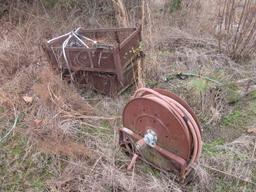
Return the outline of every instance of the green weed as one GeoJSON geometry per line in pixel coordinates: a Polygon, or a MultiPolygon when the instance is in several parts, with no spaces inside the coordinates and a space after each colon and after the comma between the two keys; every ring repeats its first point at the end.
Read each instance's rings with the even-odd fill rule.
{"type": "Polygon", "coordinates": [[[241,112],[242,111],[234,111],[224,117],[223,120],[223,125],[226,126],[227,126],[239,123],[242,119],[244,116],[241,112]]]}
{"type": "Polygon", "coordinates": [[[204,79],[197,78],[192,80],[191,79],[190,86],[198,93],[204,93],[209,87],[208,82],[204,79]]]}
{"type": "Polygon", "coordinates": [[[0,106],[0,113],[4,113],[5,109],[4,111],[4,107],[0,106]]]}
{"type": "Polygon", "coordinates": [[[254,91],[250,93],[251,100],[252,99],[256,99],[256,91],[254,91]]]}
{"type": "Polygon", "coordinates": [[[224,144],[224,140],[222,139],[216,139],[218,140],[214,140],[213,142],[208,143],[204,143],[203,146],[203,152],[209,156],[215,156],[219,154],[221,154],[224,152],[217,147],[224,144]]]}
{"type": "Polygon", "coordinates": [[[170,5],[170,12],[172,13],[176,11],[181,9],[182,7],[182,0],[171,0],[170,5]]]}
{"type": "Polygon", "coordinates": [[[247,127],[244,125],[248,125],[248,123],[252,122],[255,120],[256,112],[256,100],[254,99],[253,99],[246,102],[241,102],[237,104],[232,112],[224,116],[222,121],[221,126],[226,127],[226,126],[239,127],[247,127]]]}
{"type": "Polygon", "coordinates": [[[233,103],[238,102],[241,96],[240,97],[239,88],[233,83],[229,83],[225,85],[227,93],[227,97],[226,98],[229,103],[233,103]]]}
{"type": "Polygon", "coordinates": [[[28,151],[28,146],[27,139],[21,135],[15,134],[15,135],[5,140],[4,142],[0,143],[0,181],[1,185],[0,187],[0,191],[10,192],[17,191],[25,191],[29,190],[36,191],[45,191],[44,185],[46,187],[45,181],[51,178],[52,174],[50,169],[49,171],[49,166],[51,163],[46,155],[41,154],[36,156],[36,151],[33,149],[28,151]]]}

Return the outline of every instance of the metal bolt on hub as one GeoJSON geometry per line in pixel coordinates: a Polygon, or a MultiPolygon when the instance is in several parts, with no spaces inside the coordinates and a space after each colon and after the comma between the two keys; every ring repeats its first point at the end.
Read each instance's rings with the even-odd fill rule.
{"type": "Polygon", "coordinates": [[[152,130],[147,130],[146,134],[144,136],[144,140],[146,144],[152,147],[155,145],[156,145],[157,141],[157,137],[156,133],[152,130]]]}

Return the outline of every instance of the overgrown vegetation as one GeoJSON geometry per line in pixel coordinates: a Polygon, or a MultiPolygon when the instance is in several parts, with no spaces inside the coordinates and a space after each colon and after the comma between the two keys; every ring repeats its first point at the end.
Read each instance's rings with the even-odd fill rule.
{"type": "Polygon", "coordinates": [[[170,11],[171,13],[181,9],[182,5],[182,0],[171,0],[170,5],[170,11]]]}
{"type": "Polygon", "coordinates": [[[249,0],[240,1],[232,0],[213,1],[209,0],[160,0],[156,1],[122,0],[47,0],[43,1],[29,0],[0,1],[0,93],[0,191],[134,191],[255,191],[256,187],[255,145],[256,105],[255,61],[256,21],[255,1],[249,0]],[[125,168],[130,159],[118,147],[118,129],[121,125],[122,109],[135,88],[135,86],[117,98],[111,98],[95,93],[90,90],[82,90],[62,80],[60,76],[52,71],[40,46],[43,41],[71,30],[78,26],[90,28],[117,26],[132,26],[140,22],[143,26],[143,50],[146,54],[143,70],[140,75],[140,85],[165,88],[181,96],[189,103],[200,119],[203,129],[204,150],[200,163],[195,169],[196,175],[188,186],[183,186],[174,181],[172,174],[162,173],[139,161],[134,172],[127,172],[125,168]]]}
{"type": "Polygon", "coordinates": [[[219,9],[219,13],[220,21],[218,25],[218,33],[219,41],[225,43],[227,47],[227,50],[231,56],[236,59],[249,57],[254,56],[256,52],[255,48],[256,42],[255,35],[256,37],[256,10],[255,1],[253,0],[237,1],[239,0],[225,0],[223,6],[222,3],[219,9]]]}

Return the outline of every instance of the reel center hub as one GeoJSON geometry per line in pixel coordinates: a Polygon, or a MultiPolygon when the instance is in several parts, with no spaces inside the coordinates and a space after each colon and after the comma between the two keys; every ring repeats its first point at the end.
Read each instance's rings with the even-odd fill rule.
{"type": "Polygon", "coordinates": [[[152,147],[156,145],[157,141],[157,135],[152,129],[148,129],[150,130],[147,130],[146,134],[144,136],[144,140],[146,144],[152,147]]]}

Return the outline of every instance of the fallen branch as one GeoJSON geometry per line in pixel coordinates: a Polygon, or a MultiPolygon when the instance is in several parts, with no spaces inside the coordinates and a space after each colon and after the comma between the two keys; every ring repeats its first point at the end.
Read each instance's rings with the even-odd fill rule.
{"type": "Polygon", "coordinates": [[[218,172],[227,176],[232,177],[243,182],[251,184],[255,186],[256,186],[256,183],[252,182],[253,181],[246,180],[242,178],[238,177],[237,176],[230,173],[227,173],[227,172],[216,169],[216,168],[205,165],[201,165],[204,167],[208,169],[213,171],[218,172]]]}
{"type": "Polygon", "coordinates": [[[204,79],[208,81],[210,81],[217,84],[221,86],[222,85],[224,84],[216,80],[209,77],[200,75],[193,73],[178,73],[174,75],[170,75],[166,77],[166,81],[170,81],[168,80],[173,79],[174,76],[179,78],[180,79],[184,80],[185,79],[189,77],[196,77],[204,79]]]}
{"type": "Polygon", "coordinates": [[[120,116],[105,117],[103,116],[96,116],[80,115],[74,115],[67,113],[65,113],[67,114],[62,116],[65,117],[79,119],[87,119],[102,120],[114,120],[119,119],[122,117],[120,116]]]}

